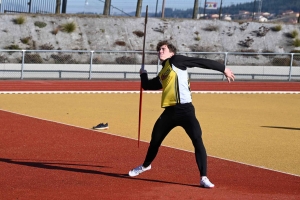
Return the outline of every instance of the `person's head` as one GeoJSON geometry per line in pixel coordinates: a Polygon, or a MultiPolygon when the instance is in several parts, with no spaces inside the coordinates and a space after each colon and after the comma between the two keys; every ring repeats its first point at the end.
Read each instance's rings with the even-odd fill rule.
{"type": "Polygon", "coordinates": [[[158,56],[161,61],[163,61],[171,57],[176,54],[177,50],[175,46],[167,41],[162,41],[158,43],[156,49],[158,53],[158,56]]]}

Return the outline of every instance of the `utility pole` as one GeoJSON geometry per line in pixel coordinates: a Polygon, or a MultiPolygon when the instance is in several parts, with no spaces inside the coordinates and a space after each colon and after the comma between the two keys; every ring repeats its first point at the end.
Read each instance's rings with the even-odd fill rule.
{"type": "Polygon", "coordinates": [[[31,13],[31,2],[32,4],[31,0],[29,0],[28,4],[29,6],[29,13],[31,13]]]}
{"type": "Polygon", "coordinates": [[[261,13],[262,4],[262,0],[257,0],[259,1],[258,12],[258,17],[260,17],[261,13]]]}
{"type": "Polygon", "coordinates": [[[198,3],[199,3],[198,0],[195,0],[194,5],[193,15],[193,19],[197,19],[197,16],[199,8],[198,3]]]}
{"type": "Polygon", "coordinates": [[[141,15],[142,4],[142,0],[138,0],[137,2],[136,13],[136,17],[140,17],[141,15]]]}
{"type": "Polygon", "coordinates": [[[204,5],[204,15],[203,16],[205,20],[206,10],[206,6],[207,0],[205,0],[204,5]]]}
{"type": "Polygon", "coordinates": [[[105,0],[105,4],[104,8],[103,15],[109,15],[110,14],[109,10],[110,11],[111,0],[105,0]]]}
{"type": "Polygon", "coordinates": [[[158,5],[158,0],[157,0],[156,5],[155,17],[157,17],[157,13],[158,5]]]}
{"type": "Polygon", "coordinates": [[[253,10],[252,21],[254,21],[255,11],[256,0],[254,0],[253,10]]]}
{"type": "Polygon", "coordinates": [[[62,13],[66,13],[67,4],[67,0],[63,0],[62,7],[62,13]]]}
{"type": "Polygon", "coordinates": [[[221,0],[220,4],[219,15],[219,20],[221,20],[222,10],[222,0],[221,0]]]}
{"type": "Polygon", "coordinates": [[[165,12],[165,0],[163,0],[162,7],[162,14],[161,18],[164,18],[165,12]]]}

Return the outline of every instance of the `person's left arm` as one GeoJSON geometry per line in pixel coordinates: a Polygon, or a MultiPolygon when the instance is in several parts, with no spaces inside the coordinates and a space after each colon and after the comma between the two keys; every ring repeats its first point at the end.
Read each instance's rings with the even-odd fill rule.
{"type": "Polygon", "coordinates": [[[234,75],[230,69],[229,68],[225,68],[225,65],[213,60],[208,59],[200,58],[189,57],[181,55],[176,55],[171,58],[170,57],[170,62],[180,69],[184,69],[193,67],[197,67],[207,69],[215,70],[220,72],[224,74],[229,82],[232,80],[233,82],[234,80],[234,75]]]}

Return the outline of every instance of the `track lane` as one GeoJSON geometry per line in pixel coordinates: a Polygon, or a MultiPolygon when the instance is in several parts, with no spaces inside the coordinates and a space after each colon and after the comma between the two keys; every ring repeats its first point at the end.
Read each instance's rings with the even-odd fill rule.
{"type": "Polygon", "coordinates": [[[161,147],[159,154],[153,164],[153,169],[135,178],[128,177],[127,173],[129,169],[138,164],[137,161],[142,162],[148,143],[140,142],[140,148],[137,148],[135,140],[53,122],[16,114],[0,110],[1,127],[0,169],[0,199],[115,199],[119,198],[134,199],[228,199],[300,199],[300,177],[290,175],[233,162],[210,157],[208,158],[210,179],[217,185],[215,189],[205,189],[198,187],[199,179],[193,153],[166,147],[161,147]]]}

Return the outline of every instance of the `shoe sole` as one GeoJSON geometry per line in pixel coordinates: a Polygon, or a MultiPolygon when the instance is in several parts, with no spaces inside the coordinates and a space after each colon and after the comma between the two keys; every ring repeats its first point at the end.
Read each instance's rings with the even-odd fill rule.
{"type": "Polygon", "coordinates": [[[210,187],[205,187],[204,185],[200,185],[200,187],[210,189],[214,188],[216,186],[210,187]]]}
{"type": "Polygon", "coordinates": [[[130,177],[134,177],[139,175],[144,172],[151,170],[151,166],[150,168],[143,171],[136,175],[130,175],[130,170],[128,174],[130,177]]]}
{"type": "Polygon", "coordinates": [[[108,127],[106,128],[92,128],[95,130],[104,130],[108,129],[108,127]]]}

